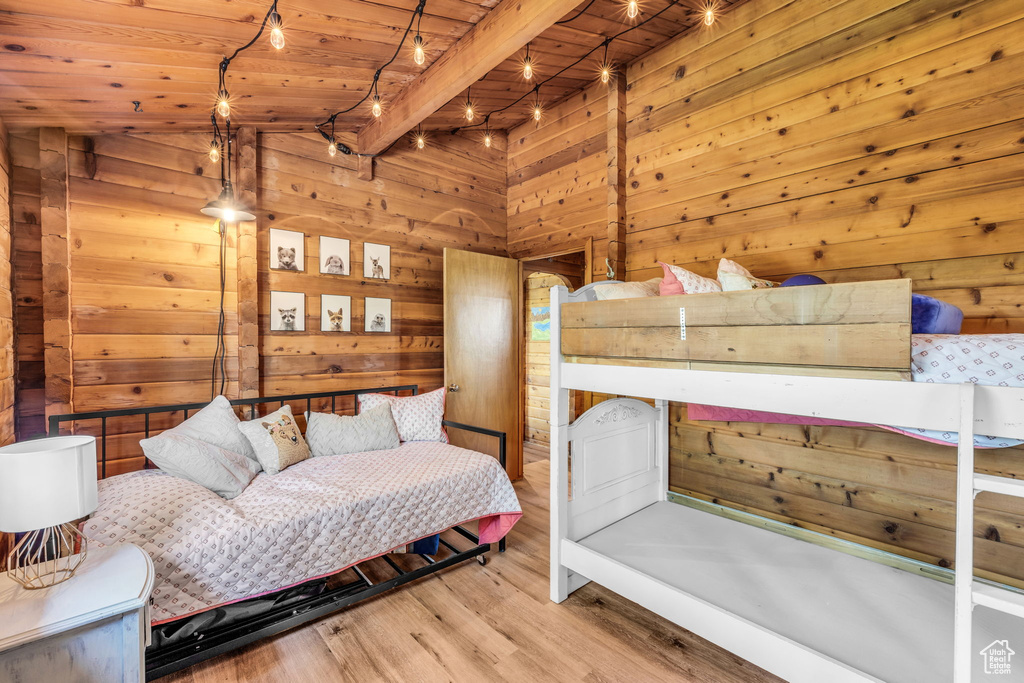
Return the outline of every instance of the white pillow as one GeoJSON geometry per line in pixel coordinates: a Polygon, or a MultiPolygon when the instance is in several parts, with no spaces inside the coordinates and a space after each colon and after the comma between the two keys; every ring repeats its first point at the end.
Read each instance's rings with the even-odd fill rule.
{"type": "Polygon", "coordinates": [[[600,285],[594,288],[594,294],[598,300],[625,299],[659,296],[659,288],[662,278],[654,278],[648,281],[619,283],[600,285]]]}
{"type": "Polygon", "coordinates": [[[315,412],[306,414],[307,422],[305,437],[313,457],[381,450],[394,449],[400,446],[399,433],[389,404],[385,403],[354,416],[315,412]]]}
{"type": "Polygon", "coordinates": [[[140,444],[146,456],[161,470],[170,474],[196,483],[209,489],[226,499],[232,499],[242,492],[260,470],[259,463],[243,455],[182,434],[175,434],[168,431],[155,437],[141,440],[140,444]]]}
{"type": "Polygon", "coordinates": [[[450,443],[442,424],[444,413],[445,389],[442,388],[434,391],[416,396],[400,397],[384,394],[364,394],[359,396],[360,411],[367,411],[384,404],[390,405],[401,441],[435,441],[450,443]]]}
{"type": "Polygon", "coordinates": [[[292,415],[290,406],[286,404],[283,407],[263,417],[259,417],[250,421],[238,423],[237,428],[248,440],[256,453],[256,458],[268,474],[273,475],[294,464],[310,457],[310,451],[292,415]]]}
{"type": "Polygon", "coordinates": [[[190,437],[229,451],[241,454],[256,461],[256,455],[251,445],[238,430],[239,419],[229,402],[224,396],[217,396],[214,400],[179,425],[165,431],[160,435],[178,435],[190,437]]]}
{"type": "Polygon", "coordinates": [[[739,264],[728,259],[722,258],[719,263],[718,270],[718,279],[723,291],[736,291],[775,287],[776,283],[754,277],[748,270],[739,264]]]}

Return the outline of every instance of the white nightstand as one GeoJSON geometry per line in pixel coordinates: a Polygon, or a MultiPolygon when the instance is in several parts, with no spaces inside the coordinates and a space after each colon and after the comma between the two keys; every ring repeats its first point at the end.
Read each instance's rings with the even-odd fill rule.
{"type": "Polygon", "coordinates": [[[139,682],[145,680],[144,651],[149,634],[149,597],[153,586],[154,570],[149,556],[136,545],[124,544],[105,548],[90,549],[85,562],[71,579],[48,589],[26,590],[0,572],[0,680],[51,683],[139,682]]]}

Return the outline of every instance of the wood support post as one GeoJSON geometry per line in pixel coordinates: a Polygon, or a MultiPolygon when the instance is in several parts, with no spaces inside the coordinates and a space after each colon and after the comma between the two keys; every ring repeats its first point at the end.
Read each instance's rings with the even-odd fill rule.
{"type": "MultiPolygon", "coordinates": [[[[259,349],[258,302],[258,266],[257,245],[258,213],[257,220],[237,223],[236,257],[237,261],[237,290],[238,394],[240,398],[259,397],[260,362],[259,349]]],[[[237,159],[236,190],[239,202],[255,214],[257,206],[257,134],[255,128],[243,127],[238,130],[236,140],[237,159]]]]}
{"type": "Polygon", "coordinates": [[[626,129],[626,101],[625,74],[613,73],[609,82],[607,116],[607,179],[608,265],[615,275],[615,279],[625,280],[626,245],[626,208],[625,204],[626,162],[625,151],[626,129]]]}
{"type": "Polygon", "coordinates": [[[367,181],[372,181],[374,177],[374,158],[369,156],[358,156],[358,178],[367,181]]]}
{"type": "Polygon", "coordinates": [[[68,197],[68,152],[67,137],[63,128],[41,128],[39,134],[40,170],[40,210],[43,310],[43,327],[46,416],[73,412],[73,377],[69,210],[68,197]]]}
{"type": "MultiPolygon", "coordinates": [[[[12,262],[13,246],[11,236],[12,229],[11,212],[10,156],[8,150],[8,133],[3,121],[0,121],[0,445],[5,445],[14,441],[15,437],[14,398],[15,391],[14,374],[14,363],[15,355],[13,315],[14,307],[12,291],[12,262]]],[[[4,558],[4,534],[0,533],[0,558],[4,558]]]]}

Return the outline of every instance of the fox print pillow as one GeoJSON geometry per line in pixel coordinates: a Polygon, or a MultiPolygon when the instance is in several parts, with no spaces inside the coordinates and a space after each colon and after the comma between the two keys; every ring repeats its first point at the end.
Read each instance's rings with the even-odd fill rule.
{"type": "Polygon", "coordinates": [[[286,404],[281,408],[266,416],[239,423],[238,428],[251,444],[264,471],[271,475],[276,474],[288,467],[310,457],[310,451],[292,414],[290,406],[286,404]]]}

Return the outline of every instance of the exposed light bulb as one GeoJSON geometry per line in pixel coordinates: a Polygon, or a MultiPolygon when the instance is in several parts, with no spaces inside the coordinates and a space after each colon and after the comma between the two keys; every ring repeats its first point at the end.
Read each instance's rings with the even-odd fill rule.
{"type": "Polygon", "coordinates": [[[226,119],[230,116],[230,105],[228,101],[229,96],[226,90],[221,90],[218,95],[218,101],[216,105],[216,110],[217,114],[226,119]]]}
{"type": "Polygon", "coordinates": [[[610,65],[606,64],[601,66],[600,75],[601,82],[606,84],[609,82],[612,70],[610,65]]]}
{"type": "Polygon", "coordinates": [[[710,26],[714,24],[716,18],[715,11],[713,6],[707,6],[704,11],[703,16],[703,22],[706,26],[710,26]]]}
{"type": "Polygon", "coordinates": [[[413,57],[416,64],[422,66],[425,62],[425,57],[424,42],[422,36],[416,35],[413,41],[413,57]]]}
{"type": "Polygon", "coordinates": [[[223,212],[223,216],[222,221],[230,223],[236,221],[236,215],[234,209],[229,208],[225,208],[223,212]]]}
{"type": "Polygon", "coordinates": [[[533,76],[533,69],[532,60],[528,55],[523,62],[523,76],[525,80],[531,80],[533,76]]]}
{"type": "Polygon", "coordinates": [[[540,104],[536,104],[533,109],[533,117],[535,121],[541,121],[542,111],[540,104]]]}
{"type": "Polygon", "coordinates": [[[332,157],[336,156],[338,150],[336,142],[332,139],[328,147],[328,154],[332,157]]]}
{"type": "Polygon", "coordinates": [[[465,111],[465,116],[468,121],[473,121],[474,117],[474,113],[473,106],[470,102],[467,101],[465,111]]]}
{"type": "Polygon", "coordinates": [[[628,18],[633,19],[637,17],[639,13],[639,5],[638,0],[628,0],[627,8],[626,13],[628,18]]]}
{"type": "Polygon", "coordinates": [[[215,141],[213,141],[208,152],[211,162],[215,163],[220,160],[220,151],[218,143],[215,141]]]}
{"type": "Polygon", "coordinates": [[[425,141],[426,143],[425,137],[423,133],[417,133],[415,140],[417,148],[422,150],[425,146],[425,141]]]}
{"type": "Polygon", "coordinates": [[[374,95],[372,99],[371,111],[374,117],[380,117],[382,113],[382,105],[380,97],[378,95],[374,95]]]}
{"type": "Polygon", "coordinates": [[[270,34],[270,42],[273,47],[278,50],[282,49],[285,45],[285,39],[282,28],[278,25],[272,27],[270,34]]]}
{"type": "Polygon", "coordinates": [[[492,137],[490,133],[486,133],[484,137],[484,141],[485,147],[490,148],[492,147],[492,137]]]}

